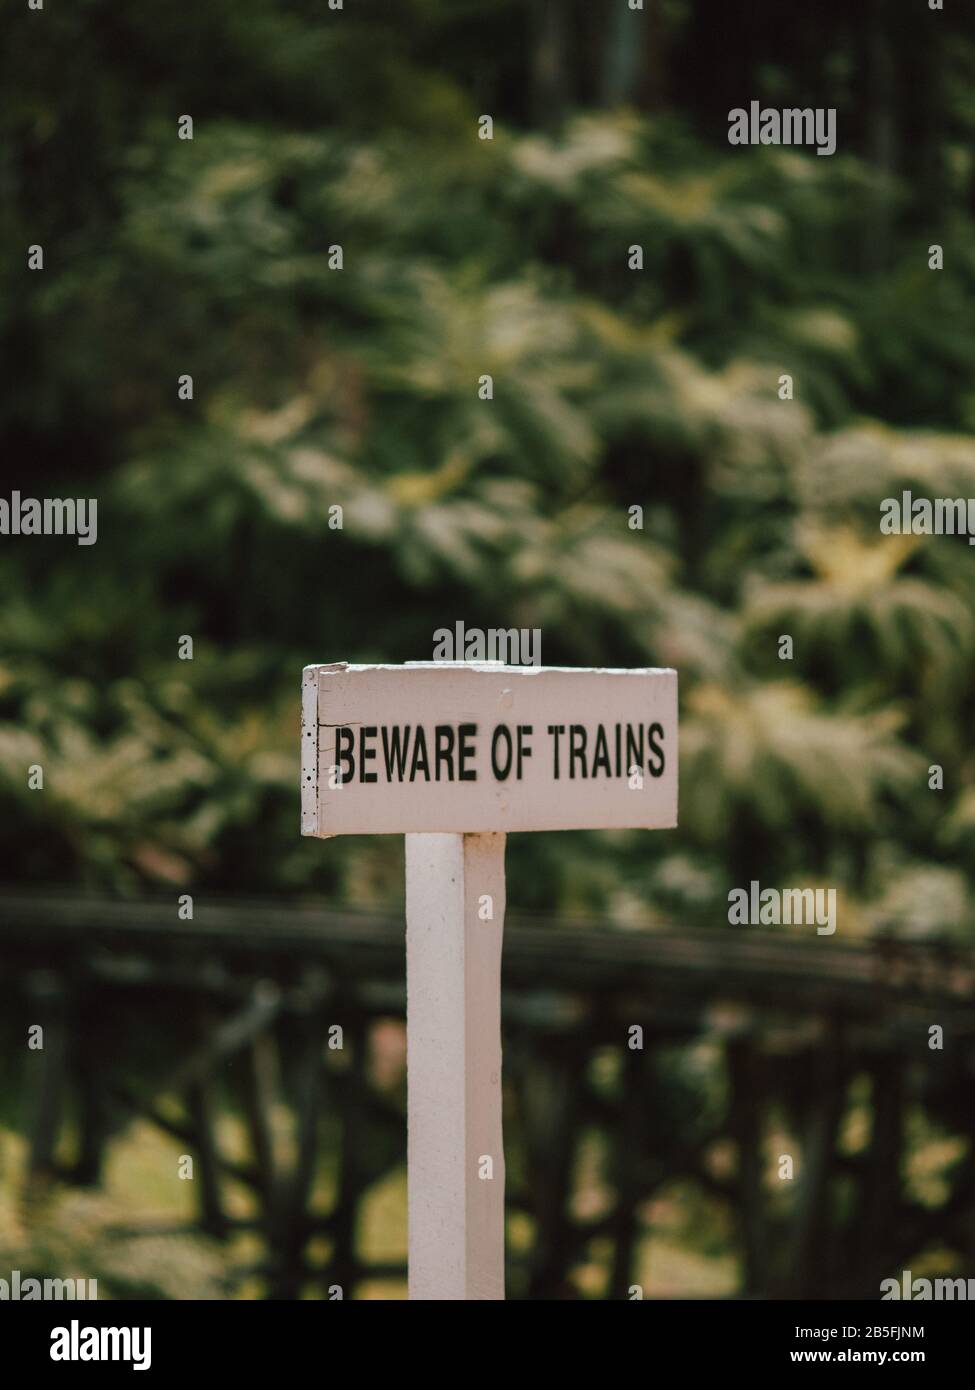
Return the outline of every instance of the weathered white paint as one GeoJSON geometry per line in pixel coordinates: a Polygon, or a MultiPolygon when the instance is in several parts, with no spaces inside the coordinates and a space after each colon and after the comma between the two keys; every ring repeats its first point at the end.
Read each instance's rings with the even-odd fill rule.
{"type": "Polygon", "coordinates": [[[341,664],[306,667],[303,706],[302,832],[310,835],[548,830],[586,828],[666,828],[677,823],[677,679],[674,670],[590,670],[501,666],[490,663],[419,663],[403,666],[358,666],[341,664]],[[431,776],[389,776],[382,731],[415,740],[418,726],[424,729],[431,776]],[[642,785],[633,785],[625,729],[643,728],[642,785]],[[435,729],[449,729],[454,749],[435,777],[435,729]],[[498,775],[509,755],[506,735],[499,733],[497,771],[492,764],[492,748],[499,725],[511,738],[512,770],[505,779],[498,775]],[[570,727],[584,731],[586,760],[570,758],[570,727]],[[606,739],[609,765],[593,766],[600,726],[606,739]],[[461,779],[461,726],[468,727],[463,770],[473,776],[461,779]],[[621,759],[616,756],[614,732],[621,727],[621,759]],[[659,752],[650,752],[650,726],[654,728],[659,752]],[[518,728],[524,750],[518,777],[518,728]],[[565,733],[554,735],[549,726],[563,726],[565,733]],[[363,767],[376,781],[361,780],[363,767]],[[363,763],[363,748],[372,755],[363,763]]]}
{"type": "Polygon", "coordinates": [[[504,1299],[504,1168],[501,1101],[500,974],[505,895],[504,834],[409,834],[406,841],[409,1297],[423,1300],[504,1299]],[[491,900],[492,920],[481,920],[478,909],[486,894],[491,900]],[[488,1180],[480,1176],[485,1156],[491,1159],[494,1173],[488,1180]]]}
{"type": "Polygon", "coordinates": [[[306,835],[316,835],[318,830],[318,765],[319,743],[318,714],[319,671],[324,668],[311,666],[303,671],[301,711],[301,834],[306,835]]]}

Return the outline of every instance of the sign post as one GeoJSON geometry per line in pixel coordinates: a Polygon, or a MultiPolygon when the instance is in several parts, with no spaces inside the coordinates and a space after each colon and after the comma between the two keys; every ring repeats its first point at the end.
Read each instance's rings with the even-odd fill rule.
{"type": "Polygon", "coordinates": [[[357,666],[340,663],[305,667],[302,706],[302,834],[325,838],[343,834],[403,833],[406,845],[409,1294],[411,1299],[504,1299],[504,1163],[501,1121],[500,969],[505,897],[504,851],[507,832],[591,828],[669,828],[677,824],[677,679],[674,670],[594,670],[505,666],[494,663],[418,663],[401,666],[357,666]]]}

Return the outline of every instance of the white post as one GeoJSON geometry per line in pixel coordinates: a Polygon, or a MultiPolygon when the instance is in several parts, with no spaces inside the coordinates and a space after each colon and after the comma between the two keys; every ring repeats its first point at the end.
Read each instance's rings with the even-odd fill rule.
{"type": "Polygon", "coordinates": [[[504,1166],[501,1105],[500,974],[505,897],[504,833],[456,834],[406,834],[408,1154],[409,1296],[411,1300],[500,1300],[504,1298],[504,1166]]]}

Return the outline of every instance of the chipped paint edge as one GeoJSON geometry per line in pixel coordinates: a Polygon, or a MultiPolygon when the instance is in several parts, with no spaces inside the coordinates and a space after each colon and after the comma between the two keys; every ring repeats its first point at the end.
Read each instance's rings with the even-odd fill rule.
{"type": "Polygon", "coordinates": [[[345,663],[317,664],[306,667],[305,672],[326,672],[344,671],[350,673],[385,671],[402,672],[406,670],[427,669],[465,669],[485,674],[511,673],[516,675],[535,676],[555,673],[627,676],[640,676],[666,674],[678,675],[676,668],[669,667],[619,668],[540,666],[508,666],[501,662],[477,661],[416,661],[399,664],[359,664],[345,663]]]}
{"type": "Polygon", "coordinates": [[[315,836],[318,832],[319,819],[318,778],[319,748],[318,725],[318,666],[307,666],[303,672],[301,702],[301,767],[300,778],[301,800],[301,834],[315,836]]]}
{"type": "Polygon", "coordinates": [[[300,783],[301,793],[301,834],[321,838],[332,838],[321,824],[319,786],[319,707],[322,675],[349,670],[349,663],[343,662],[317,663],[306,666],[303,670],[301,712],[301,743],[302,749],[300,783]]]}

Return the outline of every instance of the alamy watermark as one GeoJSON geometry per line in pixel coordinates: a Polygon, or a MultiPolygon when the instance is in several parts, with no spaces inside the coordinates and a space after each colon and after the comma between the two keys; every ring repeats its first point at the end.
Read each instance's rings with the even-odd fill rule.
{"type": "Polygon", "coordinates": [[[734,925],[816,925],[818,935],[832,935],[836,929],[836,889],[761,889],[759,881],[752,879],[748,889],[736,888],[728,892],[728,922],[734,925]]]}
{"type": "Polygon", "coordinates": [[[735,108],[728,113],[729,128],[728,137],[729,143],[735,145],[816,145],[818,156],[832,155],[836,149],[836,108],[762,108],[759,101],[752,100],[747,111],[743,108],[735,108]]]}
{"type": "Polygon", "coordinates": [[[517,666],[541,666],[541,631],[537,628],[527,629],[523,628],[495,629],[465,628],[464,621],[456,621],[453,629],[439,628],[433,632],[433,662],[495,661],[517,666]]]}
{"type": "Polygon", "coordinates": [[[913,1278],[910,1270],[903,1270],[900,1279],[892,1277],[882,1280],[880,1286],[882,1300],[941,1301],[960,1301],[975,1300],[975,1278],[913,1278]]]}
{"type": "Polygon", "coordinates": [[[0,1277],[0,1301],[82,1300],[97,1301],[97,1279],[66,1279],[23,1277],[21,1271],[14,1269],[9,1280],[0,1277]]]}
{"type": "Polygon", "coordinates": [[[79,545],[94,545],[97,540],[97,499],[48,498],[42,499],[23,497],[19,491],[12,491],[9,501],[0,497],[0,535],[74,535],[79,545]]]}
{"type": "Polygon", "coordinates": [[[975,544],[975,498],[914,498],[910,491],[904,491],[900,498],[886,498],[880,504],[880,531],[884,534],[945,535],[967,535],[969,545],[975,544]]]}
{"type": "Polygon", "coordinates": [[[131,1361],[135,1371],[148,1370],[151,1366],[151,1327],[81,1326],[76,1318],[67,1326],[54,1327],[51,1332],[50,1359],[56,1361],[131,1361]]]}

